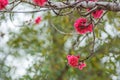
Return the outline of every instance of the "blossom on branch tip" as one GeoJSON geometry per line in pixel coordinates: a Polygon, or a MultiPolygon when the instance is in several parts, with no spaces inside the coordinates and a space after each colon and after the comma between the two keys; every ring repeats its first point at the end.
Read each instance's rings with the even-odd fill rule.
{"type": "Polygon", "coordinates": [[[44,6],[44,4],[48,1],[46,0],[33,0],[34,3],[40,6],[44,6]]]}
{"type": "Polygon", "coordinates": [[[35,19],[35,24],[39,24],[41,21],[41,17],[40,16],[35,19]]]}
{"type": "Polygon", "coordinates": [[[78,67],[79,70],[82,70],[85,66],[86,68],[86,63],[81,62],[78,67]]]}
{"type": "Polygon", "coordinates": [[[0,10],[4,9],[8,4],[8,0],[0,0],[0,10]]]}
{"type": "Polygon", "coordinates": [[[95,19],[97,19],[101,17],[103,13],[103,10],[97,10],[93,12],[92,15],[95,19]]]}
{"type": "MultiPolygon", "coordinates": [[[[103,10],[99,9],[100,10],[96,10],[92,12],[92,16],[96,19],[98,19],[102,16],[103,12],[103,10]]],[[[91,2],[95,2],[99,0],[90,0],[91,2]]],[[[87,9],[87,11],[90,11],[90,9],[87,9]]]]}
{"type": "Polygon", "coordinates": [[[73,67],[77,67],[78,65],[79,60],[79,56],[69,55],[67,57],[68,61],[68,64],[73,67]]]}
{"type": "Polygon", "coordinates": [[[88,23],[87,19],[85,18],[80,18],[76,20],[74,24],[74,27],[77,33],[78,32],[80,34],[84,34],[88,32],[92,32],[93,30],[92,31],[93,25],[92,23],[88,23]]]}

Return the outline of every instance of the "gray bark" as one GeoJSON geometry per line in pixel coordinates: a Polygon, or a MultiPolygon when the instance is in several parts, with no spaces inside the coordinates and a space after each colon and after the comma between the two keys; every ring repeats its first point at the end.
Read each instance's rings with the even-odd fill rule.
{"type": "Polygon", "coordinates": [[[80,1],[76,2],[71,2],[68,4],[66,4],[62,2],[50,2],[50,4],[46,3],[48,4],[44,4],[46,5],[43,7],[50,8],[57,10],[68,8],[76,8],[74,7],[79,8],[92,8],[96,7],[104,10],[111,11],[120,11],[120,3],[116,2],[117,3],[112,2],[108,2],[102,1],[97,2],[85,1],[80,1]]]}

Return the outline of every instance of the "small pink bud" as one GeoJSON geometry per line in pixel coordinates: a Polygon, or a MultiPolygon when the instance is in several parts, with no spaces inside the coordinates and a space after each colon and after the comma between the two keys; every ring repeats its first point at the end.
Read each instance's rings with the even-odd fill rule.
{"type": "Polygon", "coordinates": [[[82,70],[85,66],[86,68],[86,64],[82,62],[81,62],[78,67],[79,70],[82,70]]]}
{"type": "Polygon", "coordinates": [[[35,19],[35,24],[39,24],[41,21],[41,17],[40,16],[35,19]]]}

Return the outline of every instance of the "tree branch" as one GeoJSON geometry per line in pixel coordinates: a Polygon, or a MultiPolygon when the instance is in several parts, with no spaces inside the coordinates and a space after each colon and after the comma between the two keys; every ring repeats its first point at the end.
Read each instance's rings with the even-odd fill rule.
{"type": "Polygon", "coordinates": [[[49,3],[45,4],[44,8],[45,7],[46,8],[50,8],[51,7],[57,10],[68,8],[75,8],[73,7],[82,8],[80,7],[85,8],[95,8],[93,7],[97,6],[99,10],[100,9],[111,11],[120,11],[120,3],[116,2],[117,3],[109,2],[102,1],[96,2],[87,1],[83,1],[73,2],[72,1],[67,4],[67,5],[62,2],[51,2],[51,5],[47,4],[49,3]]]}
{"type": "MultiPolygon", "coordinates": [[[[85,1],[80,1],[82,0],[79,1],[73,1],[69,2],[71,1],[65,3],[63,2],[52,2],[48,1],[48,3],[47,3],[43,6],[41,7],[32,3],[33,2],[25,1],[21,1],[19,2],[29,4],[33,6],[37,6],[41,8],[48,8],[45,10],[39,10],[33,11],[35,10],[31,11],[16,11],[6,10],[0,11],[0,12],[13,13],[31,13],[44,11],[49,10],[60,10],[69,8],[74,9],[72,10],[71,11],[61,15],[66,15],[71,13],[75,8],[79,9],[77,8],[91,9],[91,11],[90,12],[85,15],[87,15],[92,12],[92,9],[94,12],[94,8],[97,7],[97,9],[100,9],[108,11],[120,11],[120,3],[118,2],[114,2],[116,3],[112,2],[101,1],[97,2],[85,1]]],[[[16,1],[14,1],[8,4],[11,5],[16,3],[19,1],[14,0],[16,1]]]]}

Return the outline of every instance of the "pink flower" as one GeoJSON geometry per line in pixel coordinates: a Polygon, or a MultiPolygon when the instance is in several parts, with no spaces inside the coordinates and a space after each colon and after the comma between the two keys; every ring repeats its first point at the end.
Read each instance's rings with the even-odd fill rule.
{"type": "Polygon", "coordinates": [[[33,0],[34,3],[40,6],[44,6],[44,4],[48,1],[46,0],[33,0]]]}
{"type": "Polygon", "coordinates": [[[103,13],[103,10],[97,10],[93,12],[92,15],[95,19],[97,19],[101,17],[103,13]]]}
{"type": "MultiPolygon", "coordinates": [[[[99,9],[101,10],[97,10],[93,12],[92,11],[92,16],[96,19],[97,19],[101,17],[103,13],[103,10],[99,9]]],[[[93,2],[97,1],[99,0],[89,0],[93,2]]],[[[90,9],[87,9],[87,11],[90,11],[90,9]]]]}
{"type": "Polygon", "coordinates": [[[80,18],[76,20],[74,24],[74,27],[77,33],[78,32],[80,34],[84,34],[88,32],[92,32],[92,29],[93,25],[89,23],[88,23],[86,18],[80,18]]]}
{"type": "Polygon", "coordinates": [[[41,21],[41,17],[40,16],[35,19],[35,24],[39,24],[41,21]]]}
{"type": "Polygon", "coordinates": [[[86,64],[82,62],[81,62],[78,67],[80,69],[78,70],[82,70],[85,66],[86,68],[86,64]]]}
{"type": "Polygon", "coordinates": [[[8,4],[8,0],[0,0],[0,10],[4,9],[8,4]]]}
{"type": "Polygon", "coordinates": [[[78,66],[79,56],[69,55],[67,56],[68,62],[68,64],[73,67],[77,67],[78,66]]]}

